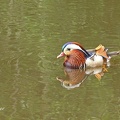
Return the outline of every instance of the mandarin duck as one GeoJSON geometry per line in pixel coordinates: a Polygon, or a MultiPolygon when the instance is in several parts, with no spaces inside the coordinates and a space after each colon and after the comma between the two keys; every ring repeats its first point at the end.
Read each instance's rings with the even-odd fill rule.
{"type": "Polygon", "coordinates": [[[65,57],[63,65],[68,68],[77,69],[85,69],[87,67],[97,67],[102,66],[105,64],[103,63],[108,63],[110,60],[111,56],[118,55],[120,52],[120,51],[108,52],[106,51],[109,49],[107,49],[102,45],[101,44],[97,47],[95,49],[89,50],[85,50],[79,43],[75,42],[69,42],[65,43],[62,47],[62,52],[56,57],[59,58],[65,56],[65,57]]]}

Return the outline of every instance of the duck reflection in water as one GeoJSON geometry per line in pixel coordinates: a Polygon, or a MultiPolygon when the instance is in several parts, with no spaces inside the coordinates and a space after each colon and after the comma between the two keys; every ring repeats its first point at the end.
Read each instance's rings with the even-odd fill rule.
{"type": "Polygon", "coordinates": [[[87,68],[86,70],[80,69],[74,69],[64,68],[64,71],[67,79],[63,79],[58,77],[56,79],[61,82],[62,86],[67,89],[72,89],[77,87],[81,87],[79,86],[86,80],[88,76],[93,75],[99,80],[101,80],[101,79],[105,72],[107,72],[107,68],[103,67],[98,67],[94,68],[87,68]]]}

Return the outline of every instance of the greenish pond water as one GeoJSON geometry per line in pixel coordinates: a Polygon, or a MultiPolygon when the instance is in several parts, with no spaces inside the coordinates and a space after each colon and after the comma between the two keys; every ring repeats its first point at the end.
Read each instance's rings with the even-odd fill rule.
{"type": "MultiPolygon", "coordinates": [[[[108,72],[105,72],[100,81],[93,75],[87,75],[84,81],[78,81],[79,86],[69,89],[64,87],[62,81],[57,80],[56,78],[67,79],[62,65],[63,59],[56,59],[57,55],[61,52],[61,48],[63,44],[69,41],[76,41],[82,44],[87,49],[94,48],[101,44],[107,47],[111,51],[120,50],[120,1],[108,0],[95,0],[91,1],[81,0],[10,0],[1,0],[0,3],[0,120],[120,120],[120,56],[114,57],[111,61],[111,65],[108,69],[108,72]]],[[[79,71],[78,76],[82,79],[86,74],[79,71]]],[[[68,71],[68,74],[72,76],[71,74],[76,75],[76,71],[68,71]]]]}

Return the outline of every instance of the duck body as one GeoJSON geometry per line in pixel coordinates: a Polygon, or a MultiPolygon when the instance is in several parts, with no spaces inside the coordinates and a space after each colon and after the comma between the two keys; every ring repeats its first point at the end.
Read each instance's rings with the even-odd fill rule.
{"type": "Polygon", "coordinates": [[[93,59],[89,58],[86,59],[86,66],[89,67],[93,67],[102,66],[104,62],[103,57],[99,55],[94,55],[93,59]]]}
{"type": "MultiPolygon", "coordinates": [[[[92,50],[85,50],[79,43],[75,42],[69,42],[65,44],[64,44],[62,48],[62,52],[56,57],[59,58],[65,56],[64,63],[62,64],[66,67],[74,69],[78,69],[80,68],[85,69],[87,67],[98,67],[103,65],[105,61],[109,61],[110,60],[110,56],[107,53],[107,49],[105,49],[105,47],[101,45],[100,45],[91,51],[92,50]]],[[[113,51],[112,55],[117,54],[116,52],[114,53],[113,51]]]]}

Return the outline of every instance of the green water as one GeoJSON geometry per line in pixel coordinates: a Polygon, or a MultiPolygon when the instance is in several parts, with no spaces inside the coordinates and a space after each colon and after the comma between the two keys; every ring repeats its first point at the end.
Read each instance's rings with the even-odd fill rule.
{"type": "Polygon", "coordinates": [[[114,57],[111,61],[111,65],[100,81],[93,75],[88,76],[84,82],[78,87],[69,90],[63,87],[61,83],[55,77],[65,78],[64,70],[62,66],[63,59],[56,59],[56,56],[60,53],[62,45],[66,42],[71,41],[76,41],[82,44],[86,49],[90,48],[94,48],[100,44],[105,45],[110,51],[119,50],[120,48],[120,2],[117,0],[94,0],[92,1],[80,0],[9,0],[1,0],[0,3],[0,120],[120,120],[120,56],[114,57]]]}

